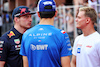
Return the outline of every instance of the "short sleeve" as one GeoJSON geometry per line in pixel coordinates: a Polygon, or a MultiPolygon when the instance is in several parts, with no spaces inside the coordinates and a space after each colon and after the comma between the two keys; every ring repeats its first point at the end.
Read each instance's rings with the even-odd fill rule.
{"type": "Polygon", "coordinates": [[[63,44],[62,42],[61,53],[62,58],[63,56],[67,56],[72,55],[71,43],[70,42],[69,37],[67,33],[65,33],[62,39],[63,41],[62,40],[63,44]]]}

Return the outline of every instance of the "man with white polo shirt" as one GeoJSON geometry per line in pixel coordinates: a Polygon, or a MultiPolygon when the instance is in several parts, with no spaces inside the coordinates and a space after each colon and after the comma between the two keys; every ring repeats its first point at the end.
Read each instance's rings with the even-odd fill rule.
{"type": "Polygon", "coordinates": [[[76,38],[74,43],[73,52],[72,52],[73,54],[71,63],[71,67],[100,67],[100,34],[96,31],[95,31],[94,27],[94,23],[95,23],[97,19],[97,15],[95,10],[93,8],[89,7],[81,7],[80,9],[79,7],[79,12],[76,19],[77,24],[76,27],[82,30],[83,34],[82,34],[77,37],[76,38]]]}

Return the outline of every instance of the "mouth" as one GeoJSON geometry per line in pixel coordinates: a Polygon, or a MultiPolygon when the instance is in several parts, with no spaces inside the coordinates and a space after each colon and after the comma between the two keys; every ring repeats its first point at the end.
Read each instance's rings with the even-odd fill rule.
{"type": "Polygon", "coordinates": [[[31,23],[27,24],[30,26],[31,26],[31,23]]]}

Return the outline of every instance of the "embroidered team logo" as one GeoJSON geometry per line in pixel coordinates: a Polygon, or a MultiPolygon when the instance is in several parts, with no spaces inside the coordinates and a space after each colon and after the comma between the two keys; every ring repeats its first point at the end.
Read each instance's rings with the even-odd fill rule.
{"type": "Polygon", "coordinates": [[[45,30],[42,28],[38,29],[41,30],[45,30]]]}
{"type": "Polygon", "coordinates": [[[0,54],[2,54],[3,49],[3,45],[4,41],[0,41],[0,54]]]}
{"type": "Polygon", "coordinates": [[[41,42],[41,40],[38,40],[38,42],[41,42]]]}
{"type": "Polygon", "coordinates": [[[3,45],[4,41],[0,41],[0,48],[4,46],[3,45]]]}
{"type": "Polygon", "coordinates": [[[23,9],[20,8],[21,11],[20,14],[25,13],[26,13],[25,10],[26,12],[26,8],[21,8],[23,9]]]}
{"type": "Polygon", "coordinates": [[[77,47],[82,47],[82,44],[77,44],[76,48],[77,47]]]}
{"type": "Polygon", "coordinates": [[[81,48],[77,48],[77,53],[80,53],[81,52],[81,48]]]}
{"type": "Polygon", "coordinates": [[[91,48],[93,46],[88,45],[85,47],[91,48]]]}
{"type": "Polygon", "coordinates": [[[4,41],[0,41],[0,43],[2,43],[3,45],[4,41]]]}
{"type": "Polygon", "coordinates": [[[77,44],[76,48],[77,46],[77,53],[81,53],[81,50],[82,44],[77,44]]]}
{"type": "Polygon", "coordinates": [[[21,43],[20,42],[20,40],[18,39],[14,39],[14,42],[17,44],[21,43]]]}
{"type": "Polygon", "coordinates": [[[15,45],[15,50],[20,50],[21,44],[17,45],[15,45]]]}
{"type": "Polygon", "coordinates": [[[11,30],[9,34],[7,34],[9,37],[10,38],[13,36],[15,36],[14,32],[12,31],[11,30]]]}

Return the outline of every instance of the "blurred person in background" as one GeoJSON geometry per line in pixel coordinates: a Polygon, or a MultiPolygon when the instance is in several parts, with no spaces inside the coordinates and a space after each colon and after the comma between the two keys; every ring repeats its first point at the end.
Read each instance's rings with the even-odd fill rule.
{"type": "Polygon", "coordinates": [[[9,25],[10,17],[8,13],[6,13],[6,30],[7,32],[10,28],[9,25]]]}
{"type": "Polygon", "coordinates": [[[12,16],[14,24],[14,26],[10,29],[12,30],[10,30],[4,34],[0,37],[0,67],[23,67],[22,61],[22,57],[19,53],[20,49],[22,36],[25,31],[31,27],[32,17],[31,19],[31,14],[34,14],[34,12],[31,12],[28,7],[24,6],[20,6],[18,7],[13,10],[12,16]]]}
{"type": "Polygon", "coordinates": [[[7,12],[3,11],[2,16],[3,25],[2,27],[2,31],[3,35],[7,30],[7,26],[6,19],[6,13],[7,12]]]}
{"type": "Polygon", "coordinates": [[[100,33],[100,11],[98,14],[98,20],[97,18],[98,26],[97,24],[98,28],[98,32],[100,33]]]}
{"type": "Polygon", "coordinates": [[[100,0],[97,0],[98,8],[97,6],[97,11],[100,12],[100,0]]]}
{"type": "Polygon", "coordinates": [[[2,15],[0,13],[0,38],[2,34],[2,26],[3,24],[2,19],[2,15]]]}
{"type": "Polygon", "coordinates": [[[88,0],[88,6],[94,8],[96,11],[97,13],[97,0],[88,0]]]}
{"type": "Polygon", "coordinates": [[[69,19],[68,17],[67,24],[67,32],[69,36],[71,43],[72,47],[73,45],[74,33],[74,19],[72,10],[71,9],[67,12],[69,19]]]}

